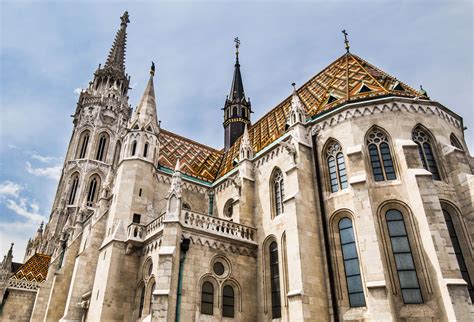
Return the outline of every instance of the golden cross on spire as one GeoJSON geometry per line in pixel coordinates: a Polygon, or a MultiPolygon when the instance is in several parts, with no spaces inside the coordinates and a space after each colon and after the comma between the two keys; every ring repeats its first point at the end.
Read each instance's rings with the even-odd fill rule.
{"type": "Polygon", "coordinates": [[[347,39],[348,34],[345,29],[343,30],[342,31],[343,35],[344,33],[344,38],[345,48],[347,52],[348,54],[349,52],[350,47],[348,37],[347,39]]]}
{"type": "Polygon", "coordinates": [[[239,48],[240,46],[240,41],[238,37],[237,36],[234,40],[236,49],[236,57],[238,61],[239,48]]]}

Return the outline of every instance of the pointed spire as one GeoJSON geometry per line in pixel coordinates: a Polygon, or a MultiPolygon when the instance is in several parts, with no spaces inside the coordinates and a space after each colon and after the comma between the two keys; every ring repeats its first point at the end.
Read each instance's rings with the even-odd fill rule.
{"type": "Polygon", "coordinates": [[[143,95],[132,119],[133,127],[137,122],[140,129],[146,126],[151,125],[154,130],[158,130],[159,126],[158,125],[155,95],[153,79],[155,72],[155,65],[152,61],[149,80],[143,95]]]}
{"type": "Polygon", "coordinates": [[[240,146],[240,161],[247,159],[252,159],[253,157],[253,148],[250,139],[248,131],[248,127],[246,123],[245,125],[244,132],[242,138],[240,146]]]}
{"type": "Polygon", "coordinates": [[[180,158],[178,156],[174,171],[177,172],[181,172],[180,158]]]}
{"type": "Polygon", "coordinates": [[[296,88],[296,83],[292,83],[293,88],[293,92],[291,100],[291,106],[289,116],[287,123],[290,127],[291,126],[299,122],[301,123],[305,123],[306,119],[305,111],[303,107],[302,103],[298,95],[296,88]]]}
{"type": "Polygon", "coordinates": [[[12,261],[13,257],[13,252],[12,254],[14,243],[11,243],[11,246],[7,254],[8,255],[5,255],[3,260],[2,263],[2,267],[4,270],[8,270],[9,273],[11,270],[12,261]]]}
{"type": "Polygon", "coordinates": [[[240,102],[245,100],[245,96],[241,74],[240,70],[239,55],[240,40],[239,40],[237,36],[234,40],[236,49],[236,60],[234,70],[234,74],[231,88],[228,100],[232,102],[235,101],[240,102]]]}
{"type": "Polygon", "coordinates": [[[104,68],[111,68],[119,71],[125,75],[125,62],[126,40],[127,35],[126,32],[127,25],[129,22],[129,15],[127,11],[125,11],[121,18],[120,30],[118,30],[111,49],[105,64],[104,68]]]}

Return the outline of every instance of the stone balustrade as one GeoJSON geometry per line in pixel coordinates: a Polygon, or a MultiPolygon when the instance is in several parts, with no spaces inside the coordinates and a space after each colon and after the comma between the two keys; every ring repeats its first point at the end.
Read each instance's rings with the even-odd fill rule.
{"type": "Polygon", "coordinates": [[[144,239],[145,235],[145,226],[140,224],[135,223],[131,223],[128,227],[127,236],[127,240],[129,241],[141,243],[144,239]]]}
{"type": "Polygon", "coordinates": [[[208,215],[200,214],[183,209],[184,214],[181,221],[184,226],[192,228],[225,237],[242,241],[255,243],[257,237],[255,228],[250,227],[208,215]]]}
{"type": "Polygon", "coordinates": [[[165,213],[161,213],[157,218],[152,221],[146,226],[145,233],[145,239],[147,239],[155,234],[162,229],[163,225],[163,221],[165,216],[165,213]]]}

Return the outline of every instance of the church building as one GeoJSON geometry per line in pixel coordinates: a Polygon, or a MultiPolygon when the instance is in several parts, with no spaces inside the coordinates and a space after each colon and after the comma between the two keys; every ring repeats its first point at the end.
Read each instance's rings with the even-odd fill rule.
{"type": "Polygon", "coordinates": [[[223,149],[215,149],[161,127],[159,97],[155,96],[154,79],[158,74],[153,63],[145,90],[135,109],[129,103],[130,78],[125,69],[125,52],[129,15],[125,11],[105,64],[97,67],[87,88],[81,92],[73,115],[73,130],[49,219],[28,242],[23,264],[12,263],[13,248],[6,254],[0,268],[0,321],[182,321],[258,321],[474,321],[474,175],[474,161],[465,142],[463,119],[441,103],[432,100],[424,89],[416,90],[351,52],[345,31],[345,52],[304,84],[288,88],[288,96],[258,120],[252,120],[252,106],[244,87],[239,58],[239,42],[236,38],[235,68],[230,91],[222,107],[223,113],[223,142],[214,143],[223,149]]]}

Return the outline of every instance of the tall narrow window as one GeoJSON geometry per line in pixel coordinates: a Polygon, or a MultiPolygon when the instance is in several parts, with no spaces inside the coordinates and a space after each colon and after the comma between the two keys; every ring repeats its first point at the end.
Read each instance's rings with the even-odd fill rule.
{"type": "Polygon", "coordinates": [[[464,257],[461,249],[459,240],[450,214],[447,210],[443,209],[443,213],[450,237],[451,241],[455,254],[461,272],[462,278],[466,281],[469,293],[472,301],[474,302],[474,290],[472,282],[468,272],[464,257]]]}
{"type": "Polygon", "coordinates": [[[96,156],[96,160],[103,161],[106,153],[107,147],[107,135],[104,133],[102,133],[99,137],[99,139],[97,151],[96,156]]]}
{"type": "Polygon", "coordinates": [[[118,163],[120,159],[121,145],[120,141],[117,141],[115,148],[113,163],[113,166],[116,167],[118,166],[118,163]]]}
{"type": "Polygon", "coordinates": [[[273,179],[272,180],[274,200],[275,213],[276,217],[284,212],[283,204],[284,194],[284,184],[283,175],[282,173],[278,168],[273,175],[273,179]]]}
{"type": "Polygon", "coordinates": [[[78,175],[75,175],[72,181],[71,187],[69,195],[68,204],[70,205],[74,204],[77,191],[79,178],[78,175]]]}
{"type": "Polygon", "coordinates": [[[354,232],[352,222],[349,218],[342,218],[339,222],[339,232],[344,264],[345,273],[350,305],[352,307],[362,307],[366,305],[365,300],[362,283],[359,262],[355,241],[354,232]]]}
{"type": "Polygon", "coordinates": [[[147,143],[146,142],[144,146],[143,157],[144,157],[146,158],[148,154],[149,144],[147,143]]]}
{"type": "Polygon", "coordinates": [[[278,247],[276,242],[272,242],[269,247],[270,270],[271,288],[272,317],[273,319],[281,317],[281,309],[280,286],[279,266],[278,251],[278,247]]]}
{"type": "Polygon", "coordinates": [[[205,282],[202,284],[201,301],[201,313],[204,314],[209,315],[213,315],[213,308],[214,292],[214,288],[211,282],[205,282]]]}
{"type": "Polygon", "coordinates": [[[451,145],[461,150],[463,150],[462,144],[460,142],[454,134],[452,134],[451,133],[450,138],[451,145]]]}
{"type": "Polygon", "coordinates": [[[391,242],[392,253],[393,253],[403,300],[405,304],[414,304],[423,303],[423,301],[412,253],[405,225],[404,219],[400,211],[393,209],[387,211],[386,215],[386,219],[389,235],[391,242]]]}
{"type": "Polygon", "coordinates": [[[79,148],[77,156],[79,159],[85,158],[88,146],[89,140],[89,135],[90,137],[89,131],[85,131],[81,136],[79,142],[79,148]]]}
{"type": "Polygon", "coordinates": [[[396,178],[395,170],[390,148],[388,143],[388,139],[385,133],[375,128],[368,136],[367,140],[368,148],[374,179],[376,181],[395,180],[396,178]]]}
{"type": "Polygon", "coordinates": [[[156,286],[156,284],[154,281],[151,287],[150,295],[149,312],[150,314],[152,311],[152,306],[153,298],[153,294],[155,290],[156,286]]]}
{"type": "Polygon", "coordinates": [[[89,187],[87,197],[87,206],[91,207],[93,206],[95,201],[98,194],[99,185],[99,181],[97,177],[96,176],[92,178],[89,184],[89,187]]]}
{"type": "Polygon", "coordinates": [[[234,316],[234,291],[232,287],[233,286],[227,285],[223,287],[223,317],[228,317],[233,318],[234,316]]]}
{"type": "Polygon", "coordinates": [[[134,156],[136,152],[137,142],[135,141],[133,141],[131,147],[131,156],[134,156]]]}
{"type": "Polygon", "coordinates": [[[412,134],[412,138],[414,142],[418,145],[419,154],[424,168],[432,173],[433,180],[441,180],[438,169],[435,157],[432,149],[431,140],[430,136],[419,126],[413,130],[412,134]]]}
{"type": "Polygon", "coordinates": [[[342,190],[347,188],[347,178],[344,157],[341,146],[338,142],[332,141],[328,146],[326,150],[326,154],[327,162],[329,173],[330,180],[331,192],[336,192],[341,189],[342,190]]]}
{"type": "Polygon", "coordinates": [[[140,319],[142,316],[144,304],[145,294],[145,287],[144,284],[141,288],[140,295],[139,309],[138,316],[140,319]]]}

